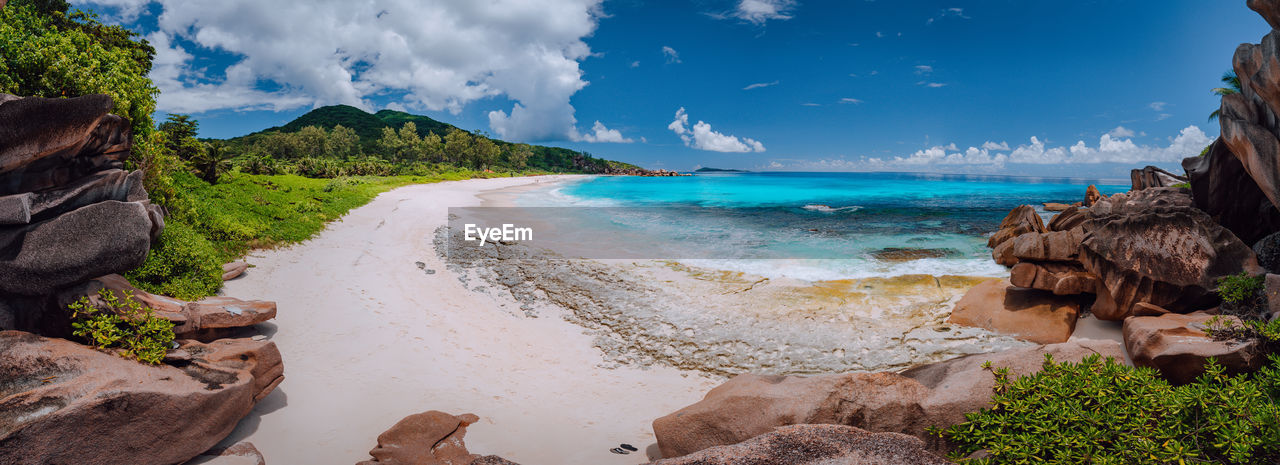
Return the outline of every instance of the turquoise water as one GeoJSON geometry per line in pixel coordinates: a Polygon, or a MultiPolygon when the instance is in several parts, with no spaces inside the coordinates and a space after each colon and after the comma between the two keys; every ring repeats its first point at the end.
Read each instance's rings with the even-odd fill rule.
{"type": "Polygon", "coordinates": [[[694,265],[811,280],[923,274],[999,275],[1008,271],[992,262],[984,241],[1013,207],[1025,204],[1038,206],[1046,202],[1073,203],[1082,200],[1087,186],[1094,183],[1105,194],[1128,191],[1128,184],[1115,180],[883,173],[776,173],[705,174],[688,177],[595,177],[529,192],[516,200],[520,206],[643,207],[677,207],[637,209],[635,215],[613,215],[604,222],[584,207],[580,226],[602,236],[626,237],[627,242],[669,243],[697,247],[696,260],[677,256],[652,257],[680,260],[694,265]],[[882,259],[885,249],[928,249],[929,258],[905,261],[882,259]]]}

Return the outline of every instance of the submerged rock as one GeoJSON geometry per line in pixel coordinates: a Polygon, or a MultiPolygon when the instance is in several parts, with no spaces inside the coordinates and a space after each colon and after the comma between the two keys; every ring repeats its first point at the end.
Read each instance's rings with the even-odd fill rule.
{"type": "Polygon", "coordinates": [[[699,402],[655,420],[652,425],[663,457],[677,457],[712,447],[737,443],[771,431],[776,427],[797,424],[831,424],[852,426],[872,431],[898,432],[919,437],[935,452],[945,452],[947,445],[940,439],[924,432],[929,425],[943,427],[962,422],[965,414],[988,406],[994,384],[992,373],[981,365],[988,361],[996,368],[1007,367],[1017,376],[1040,371],[1047,353],[1057,361],[1076,361],[1094,353],[1123,360],[1124,350],[1118,342],[1085,340],[1057,344],[1014,349],[996,353],[972,355],[910,369],[901,373],[853,373],[811,376],[778,376],[740,375],[713,389],[699,402]]]}
{"type": "Polygon", "coordinates": [[[805,424],[781,427],[737,444],[708,448],[686,456],[655,461],[648,465],[754,465],[773,464],[804,465],[878,465],[887,464],[946,465],[950,462],[928,451],[918,438],[896,433],[874,433],[850,426],[805,424]]]}
{"type": "Polygon", "coordinates": [[[5,380],[0,387],[0,463],[20,465],[59,463],[166,465],[183,462],[206,451],[224,438],[267,392],[279,382],[265,379],[281,375],[269,366],[280,358],[273,343],[241,340],[206,346],[183,367],[144,365],[60,339],[45,338],[28,333],[4,330],[0,335],[0,370],[5,380]]]}

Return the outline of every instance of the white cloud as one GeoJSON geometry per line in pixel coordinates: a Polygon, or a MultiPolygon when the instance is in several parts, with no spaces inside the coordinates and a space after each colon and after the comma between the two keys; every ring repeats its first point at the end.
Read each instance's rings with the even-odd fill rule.
{"type": "Polygon", "coordinates": [[[740,0],[736,8],[730,16],[758,25],[763,25],[769,20],[787,20],[793,17],[791,12],[796,5],[796,0],[740,0]]]}
{"type": "Polygon", "coordinates": [[[640,62],[638,61],[633,61],[630,65],[631,68],[637,68],[640,66],[640,62]]]}
{"type": "Polygon", "coordinates": [[[863,101],[859,99],[853,98],[841,98],[839,103],[846,104],[859,104],[863,103],[863,101]]]}
{"type": "Polygon", "coordinates": [[[678,52],[671,47],[667,46],[662,46],[662,53],[666,59],[666,63],[670,64],[675,63],[681,63],[678,52]]]}
{"type": "Polygon", "coordinates": [[[928,65],[916,65],[915,68],[915,74],[919,75],[923,75],[928,74],[933,72],[933,67],[928,65]]]}
{"type": "Polygon", "coordinates": [[[944,87],[948,84],[944,83],[930,82],[924,81],[920,81],[916,83],[919,85],[924,86],[932,88],[939,88],[944,87]]]}
{"type": "Polygon", "coordinates": [[[817,107],[822,106],[821,104],[809,102],[805,102],[800,104],[804,106],[817,107]]]}
{"type": "MultiPolygon", "coordinates": [[[[150,0],[97,0],[90,2],[82,0],[72,0],[69,2],[77,6],[93,3],[98,6],[103,6],[108,7],[114,10],[113,14],[103,15],[103,19],[109,22],[132,22],[137,19],[150,0]]],[[[0,6],[4,3],[0,1],[0,6]]]]}
{"type": "Polygon", "coordinates": [[[878,38],[883,38],[884,36],[884,34],[882,32],[878,31],[874,35],[878,38]]]}
{"type": "Polygon", "coordinates": [[[742,89],[744,90],[749,90],[773,86],[779,84],[779,81],[774,81],[766,83],[754,83],[747,86],[742,89]]]}
{"type": "Polygon", "coordinates": [[[853,159],[799,160],[786,168],[793,169],[860,171],[899,170],[935,171],[944,166],[963,167],[975,171],[994,172],[1004,168],[1005,164],[1057,165],[1116,163],[1134,165],[1145,163],[1176,163],[1184,158],[1197,155],[1211,141],[1201,129],[1193,125],[1181,130],[1176,137],[1170,138],[1167,146],[1136,145],[1131,139],[1115,137],[1109,133],[1101,135],[1096,145],[1090,145],[1081,140],[1068,147],[1050,146],[1037,137],[1030,137],[1029,143],[1012,148],[1006,143],[986,142],[979,147],[969,147],[962,150],[954,143],[926,148],[907,155],[887,157],[864,157],[853,159]]]}
{"type": "Polygon", "coordinates": [[[1156,119],[1157,121],[1161,121],[1167,119],[1173,115],[1167,113],[1163,113],[1159,115],[1158,115],[1156,119]]]}
{"type": "Polygon", "coordinates": [[[1131,130],[1122,126],[1117,126],[1106,134],[1113,138],[1131,138],[1136,134],[1131,130]]]}
{"type": "Polygon", "coordinates": [[[162,93],[158,103],[159,110],[196,113],[221,109],[286,109],[342,103],[370,109],[372,96],[402,95],[399,103],[411,109],[458,112],[467,104],[490,97],[504,97],[515,103],[510,110],[489,112],[490,128],[502,138],[531,141],[568,139],[576,130],[576,117],[569,98],[589,83],[583,80],[579,62],[592,54],[584,39],[594,33],[602,14],[600,0],[531,0],[519,2],[476,2],[469,0],[441,0],[425,4],[409,0],[370,0],[355,3],[343,0],[226,0],[215,2],[195,2],[180,0],[91,0],[93,4],[145,9],[158,4],[157,31],[149,36],[165,60],[152,73],[162,93]],[[227,70],[203,70],[204,63],[190,54],[197,47],[236,57],[227,70]]]}
{"type": "Polygon", "coordinates": [[[1163,111],[1167,104],[1166,102],[1157,101],[1149,104],[1148,106],[1154,111],[1158,112],[1163,111]]]}
{"type": "Polygon", "coordinates": [[[713,131],[710,124],[699,121],[690,128],[688,114],[682,106],[675,114],[675,119],[668,125],[668,129],[679,135],[685,145],[696,149],[720,152],[762,152],[766,150],[761,142],[746,137],[740,138],[713,131]]]}
{"type": "Polygon", "coordinates": [[[608,128],[599,121],[596,120],[592,128],[592,132],[579,135],[573,134],[572,140],[578,141],[598,143],[632,143],[634,139],[624,138],[620,131],[608,128]]]}

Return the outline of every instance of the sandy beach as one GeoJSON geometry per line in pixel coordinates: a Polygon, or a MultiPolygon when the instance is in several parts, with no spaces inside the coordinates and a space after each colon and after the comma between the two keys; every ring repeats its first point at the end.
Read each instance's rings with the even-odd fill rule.
{"type": "Polygon", "coordinates": [[[477,414],[482,420],[468,429],[465,442],[472,453],[500,455],[515,462],[533,464],[630,464],[647,462],[645,450],[655,444],[650,421],[700,399],[721,380],[669,367],[603,367],[605,359],[582,328],[545,309],[537,319],[523,316],[515,302],[467,290],[432,248],[432,233],[447,221],[447,207],[478,206],[480,192],[570,178],[570,176],[476,180],[410,186],[387,192],[330,225],[319,237],[286,249],[255,252],[246,259],[253,266],[245,276],[227,283],[223,293],[240,298],[276,301],[281,311],[267,332],[285,356],[286,380],[245,419],[223,444],[249,440],[259,447],[269,463],[349,464],[366,459],[379,434],[404,416],[428,410],[477,414]],[[640,446],[642,452],[624,456],[608,452],[623,442],[640,446]]]}

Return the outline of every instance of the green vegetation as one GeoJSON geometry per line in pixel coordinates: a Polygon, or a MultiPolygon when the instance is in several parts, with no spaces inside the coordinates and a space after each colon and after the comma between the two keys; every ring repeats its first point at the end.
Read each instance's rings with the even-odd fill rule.
{"type": "MultiPolygon", "coordinates": [[[[1227,71],[1221,78],[1221,82],[1225,83],[1225,87],[1219,87],[1211,90],[1212,93],[1221,97],[1228,95],[1237,94],[1242,92],[1241,81],[1234,71],[1227,71]]],[[[1220,117],[1221,108],[1214,110],[1209,117],[1209,121],[1213,121],[1220,117]]]]}
{"type": "Polygon", "coordinates": [[[1237,316],[1246,320],[1254,320],[1263,318],[1266,308],[1266,301],[1262,291],[1264,287],[1264,276],[1254,276],[1242,271],[1241,273],[1224,277],[1218,280],[1216,291],[1223,301],[1220,307],[1223,314],[1237,316]]]}
{"type": "Polygon", "coordinates": [[[1043,371],[1016,379],[1006,368],[994,370],[996,382],[990,408],[966,415],[966,422],[933,432],[958,446],[951,458],[974,464],[1181,464],[1204,463],[1248,464],[1275,463],[1280,459],[1280,408],[1275,401],[1280,395],[1280,358],[1271,356],[1271,364],[1255,374],[1229,376],[1211,359],[1203,376],[1186,386],[1171,386],[1151,368],[1134,368],[1094,355],[1076,363],[1055,363],[1047,355],[1043,371]],[[986,450],[991,456],[972,460],[962,459],[977,450],[986,450]]]}
{"type": "Polygon", "coordinates": [[[73,335],[83,339],[88,344],[99,349],[118,349],[117,353],[123,357],[154,365],[160,363],[174,340],[173,323],[155,316],[150,308],[146,308],[136,301],[126,292],[122,301],[112,290],[100,289],[98,294],[101,304],[95,304],[86,296],[67,306],[72,318],[73,335]]]}

